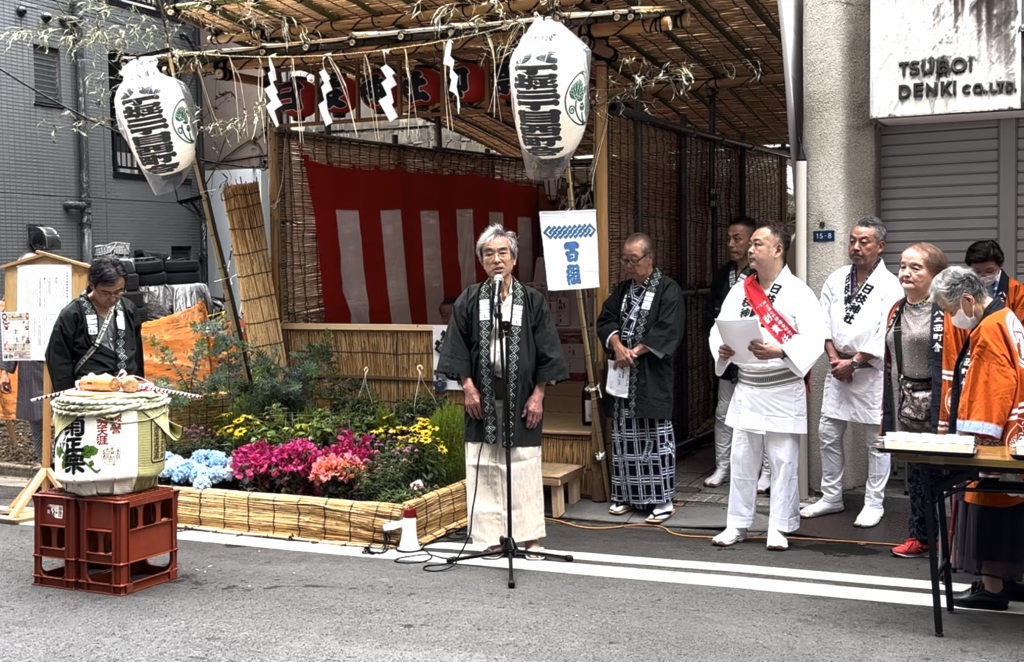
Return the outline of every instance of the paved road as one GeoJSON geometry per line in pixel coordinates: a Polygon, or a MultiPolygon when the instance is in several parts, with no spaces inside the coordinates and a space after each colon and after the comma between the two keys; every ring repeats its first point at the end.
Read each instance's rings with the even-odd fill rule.
{"type": "MultiPolygon", "coordinates": [[[[181,580],[117,599],[31,586],[32,526],[0,527],[0,621],[3,625],[0,661],[73,660],[219,661],[432,660],[868,660],[1021,660],[1023,605],[1005,614],[960,611],[946,618],[946,638],[933,637],[925,561],[893,559],[886,548],[799,541],[786,553],[768,553],[759,541],[727,549],[714,549],[705,537],[678,537],[652,528],[596,531],[550,523],[547,547],[577,553],[577,562],[517,561],[517,589],[506,589],[506,561],[481,561],[439,573],[423,572],[423,565],[401,565],[391,555],[370,557],[350,548],[184,531],[179,535],[181,580]]],[[[14,490],[0,488],[0,499],[9,499],[14,490]]]]}

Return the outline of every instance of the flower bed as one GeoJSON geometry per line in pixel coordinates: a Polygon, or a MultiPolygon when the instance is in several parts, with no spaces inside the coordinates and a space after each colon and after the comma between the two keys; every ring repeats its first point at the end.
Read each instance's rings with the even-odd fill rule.
{"type": "Polygon", "coordinates": [[[467,524],[465,480],[399,504],[298,495],[277,494],[213,488],[202,490],[179,486],[178,515],[179,525],[250,534],[364,545],[384,543],[383,523],[401,519],[403,507],[410,506],[416,509],[419,544],[425,544],[467,524]]]}

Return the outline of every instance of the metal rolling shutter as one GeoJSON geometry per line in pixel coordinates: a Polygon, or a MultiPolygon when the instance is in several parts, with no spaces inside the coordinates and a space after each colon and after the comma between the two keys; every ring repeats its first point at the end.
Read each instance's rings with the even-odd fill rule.
{"type": "MultiPolygon", "coordinates": [[[[946,252],[951,264],[961,264],[967,247],[976,240],[998,239],[999,147],[999,122],[993,121],[882,127],[880,139],[880,214],[890,231],[884,256],[887,264],[894,271],[898,270],[900,252],[913,243],[924,240],[933,243],[946,252]]],[[[1004,250],[1013,250],[1012,244],[1004,239],[1004,250]]],[[[1024,196],[1024,182],[1018,185],[1019,195],[1024,196]]],[[[1017,251],[1024,251],[1024,244],[1017,242],[1017,251]]]]}

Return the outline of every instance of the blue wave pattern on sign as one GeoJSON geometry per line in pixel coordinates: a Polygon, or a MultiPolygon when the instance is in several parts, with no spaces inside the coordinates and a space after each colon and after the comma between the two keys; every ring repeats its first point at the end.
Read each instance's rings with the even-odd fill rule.
{"type": "Polygon", "coordinates": [[[563,239],[573,239],[593,236],[597,229],[591,224],[580,224],[578,225],[554,226],[547,227],[544,231],[544,235],[550,239],[554,240],[563,239]]]}

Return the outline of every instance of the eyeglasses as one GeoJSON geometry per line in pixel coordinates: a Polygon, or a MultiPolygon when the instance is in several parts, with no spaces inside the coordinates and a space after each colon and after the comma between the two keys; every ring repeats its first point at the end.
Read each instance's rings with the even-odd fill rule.
{"type": "Polygon", "coordinates": [[[631,257],[620,257],[620,263],[623,265],[627,265],[635,267],[643,260],[651,255],[650,253],[643,255],[639,258],[631,257]]]}
{"type": "Polygon", "coordinates": [[[484,250],[483,255],[484,259],[492,260],[496,257],[504,259],[510,256],[512,252],[506,248],[497,251],[491,250],[484,250]]]}
{"type": "Polygon", "coordinates": [[[125,292],[124,288],[114,291],[97,289],[95,290],[98,295],[106,297],[121,297],[125,292]]]}

